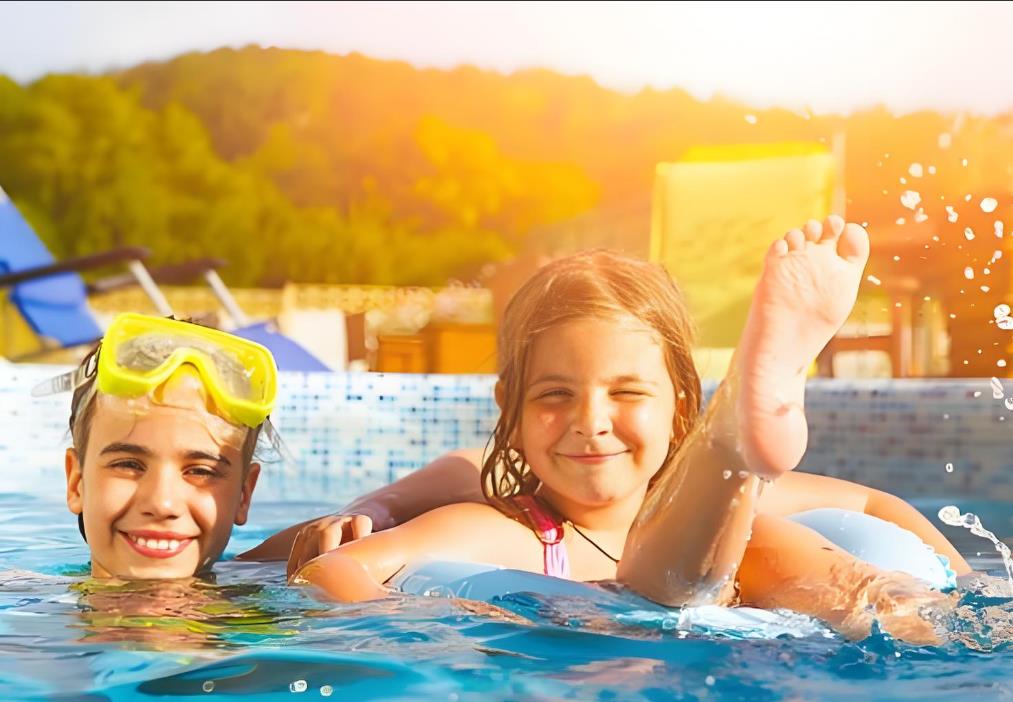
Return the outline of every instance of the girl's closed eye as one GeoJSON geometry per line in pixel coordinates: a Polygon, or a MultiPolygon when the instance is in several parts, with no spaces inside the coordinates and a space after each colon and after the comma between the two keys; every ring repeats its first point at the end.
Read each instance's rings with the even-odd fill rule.
{"type": "Polygon", "coordinates": [[[636,388],[621,388],[612,391],[613,395],[628,399],[634,399],[651,395],[646,389],[636,388]]]}

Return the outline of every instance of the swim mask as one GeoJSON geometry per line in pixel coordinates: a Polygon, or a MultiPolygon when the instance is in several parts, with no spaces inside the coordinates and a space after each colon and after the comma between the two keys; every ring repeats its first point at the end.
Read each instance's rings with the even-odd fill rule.
{"type": "MultiPolygon", "coordinates": [[[[277,369],[271,352],[261,345],[225,332],[186,322],[132,313],[116,315],[103,338],[100,349],[91,361],[72,371],[37,385],[31,392],[35,397],[73,390],[94,376],[94,388],[104,400],[116,402],[121,411],[142,415],[152,404],[173,404],[163,386],[186,364],[194,369],[215,407],[206,414],[210,424],[222,419],[237,427],[262,428],[266,438],[283,459],[288,454],[268,418],[275,404],[277,389],[277,369]]],[[[82,406],[91,400],[90,393],[81,400],[82,406]]]]}

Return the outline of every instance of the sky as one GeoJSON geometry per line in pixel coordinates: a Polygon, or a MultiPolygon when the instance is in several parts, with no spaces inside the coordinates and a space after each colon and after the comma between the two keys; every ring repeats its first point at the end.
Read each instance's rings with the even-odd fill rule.
{"type": "Polygon", "coordinates": [[[171,57],[187,51],[253,44],[346,53],[356,51],[375,58],[406,60],[419,67],[450,68],[464,63],[505,73],[538,66],[573,75],[588,74],[604,86],[629,92],[679,87],[702,99],[718,94],[745,101],[756,108],[775,106],[824,112],[847,112],[880,103],[899,113],[928,108],[991,114],[1013,110],[1013,3],[846,2],[610,3],[521,3],[95,2],[0,2],[0,72],[24,83],[49,72],[98,72],[171,57]]]}

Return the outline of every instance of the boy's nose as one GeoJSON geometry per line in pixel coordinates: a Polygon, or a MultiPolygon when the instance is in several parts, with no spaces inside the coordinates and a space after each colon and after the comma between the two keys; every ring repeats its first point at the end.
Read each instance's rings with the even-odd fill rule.
{"type": "Polygon", "coordinates": [[[143,514],[158,519],[170,519],[178,517],[181,512],[183,501],[182,491],[178,474],[174,471],[165,469],[149,468],[142,482],[138,497],[139,506],[143,514]]]}
{"type": "Polygon", "coordinates": [[[600,398],[591,396],[585,399],[579,404],[573,426],[574,432],[581,436],[590,437],[604,435],[611,431],[612,425],[609,406],[607,402],[600,398]]]}

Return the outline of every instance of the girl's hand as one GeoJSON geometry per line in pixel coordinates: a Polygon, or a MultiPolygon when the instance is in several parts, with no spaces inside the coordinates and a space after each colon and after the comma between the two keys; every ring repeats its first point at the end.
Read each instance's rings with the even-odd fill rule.
{"type": "Polygon", "coordinates": [[[338,514],[326,516],[308,523],[299,529],[289,555],[286,570],[289,579],[307,562],[320,555],[333,550],[345,543],[357,540],[372,533],[373,529],[373,521],[369,516],[362,514],[338,514]]]}

